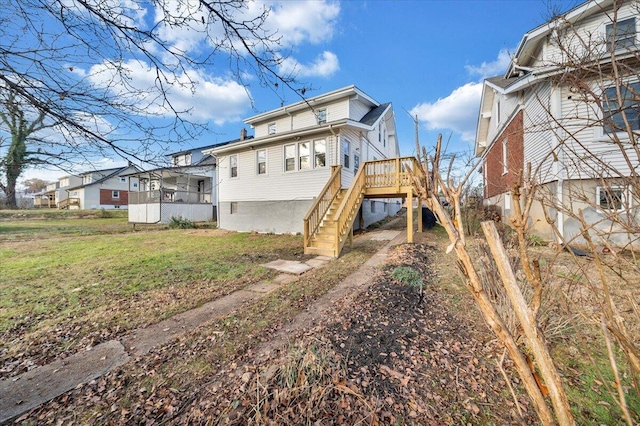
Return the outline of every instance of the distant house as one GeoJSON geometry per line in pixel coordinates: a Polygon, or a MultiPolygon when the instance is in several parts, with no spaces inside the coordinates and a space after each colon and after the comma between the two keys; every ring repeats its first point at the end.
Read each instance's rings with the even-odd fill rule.
{"type": "Polygon", "coordinates": [[[638,64],[639,26],[637,3],[606,0],[591,0],[526,33],[519,44],[505,74],[484,80],[475,146],[476,155],[483,158],[484,203],[499,207],[506,222],[514,207],[510,191],[520,174],[530,166],[541,197],[546,197],[547,218],[540,202],[533,205],[530,216],[531,231],[549,240],[581,241],[579,223],[574,216],[581,212],[587,222],[603,233],[610,242],[623,245],[629,242],[629,235],[608,218],[615,215],[634,224],[638,219],[635,208],[638,195],[628,186],[629,176],[637,176],[640,159],[634,148],[640,136],[638,64]],[[623,70],[618,79],[611,73],[612,51],[623,70]],[[580,63],[591,67],[578,68],[580,63]],[[630,127],[626,129],[625,116],[630,127]]]}
{"type": "MultiPolygon", "coordinates": [[[[203,151],[218,158],[218,223],[220,228],[232,230],[283,233],[305,233],[311,243],[321,224],[328,225],[330,221],[322,218],[326,213],[322,210],[312,226],[308,226],[310,211],[325,195],[324,190],[327,185],[337,185],[326,201],[338,204],[365,162],[399,157],[394,111],[390,103],[380,103],[355,86],[349,86],[248,118],[243,121],[255,130],[255,138],[244,139],[203,151]],[[335,175],[340,179],[336,182],[332,181],[335,175]]],[[[344,225],[346,230],[355,222],[355,226],[367,226],[399,211],[401,193],[386,194],[381,192],[367,196],[364,190],[358,189],[352,201],[358,215],[350,214],[344,225]]],[[[378,175],[381,179],[384,171],[399,170],[404,166],[397,162],[380,162],[378,175]]],[[[339,249],[336,245],[330,254],[338,256],[339,249]]],[[[368,173],[374,173],[375,164],[371,164],[368,173]]],[[[313,250],[305,245],[305,250],[313,250]]]]}
{"type": "Polygon", "coordinates": [[[139,171],[128,175],[132,183],[136,183],[136,187],[131,187],[129,194],[129,223],[168,223],[172,217],[180,217],[194,222],[211,221],[216,220],[217,216],[216,158],[209,154],[203,154],[203,151],[242,140],[247,137],[244,130],[240,138],[235,140],[206,146],[179,151],[168,155],[170,166],[146,171],[139,171]]]}
{"type": "Polygon", "coordinates": [[[135,165],[129,165],[123,167],[92,171],[79,174],[80,183],[74,186],[70,185],[71,181],[76,181],[75,177],[68,176],[60,179],[59,193],[65,190],[67,197],[58,201],[58,208],[81,209],[128,209],[129,180],[128,175],[139,170],[135,165]]]}

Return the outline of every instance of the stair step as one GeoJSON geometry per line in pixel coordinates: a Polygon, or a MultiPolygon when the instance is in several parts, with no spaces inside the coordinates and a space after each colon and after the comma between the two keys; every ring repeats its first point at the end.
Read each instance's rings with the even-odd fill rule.
{"type": "Polygon", "coordinates": [[[310,246],[313,247],[325,248],[329,249],[333,249],[334,245],[335,245],[334,241],[315,240],[315,239],[310,241],[310,246]]]}
{"type": "Polygon", "coordinates": [[[329,249],[317,247],[306,247],[304,251],[305,254],[324,255],[322,256],[334,257],[334,253],[333,249],[329,249]]]}

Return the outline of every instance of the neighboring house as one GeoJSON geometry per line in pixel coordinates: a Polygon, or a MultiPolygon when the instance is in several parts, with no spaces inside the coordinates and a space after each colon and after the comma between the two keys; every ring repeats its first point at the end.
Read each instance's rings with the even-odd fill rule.
{"type": "Polygon", "coordinates": [[[130,187],[129,198],[129,223],[168,223],[173,216],[197,222],[217,220],[216,205],[217,196],[216,179],[216,159],[211,155],[202,153],[206,150],[243,140],[246,136],[246,131],[242,130],[240,139],[181,151],[168,155],[171,166],[145,171],[139,171],[128,176],[137,187],[130,187]]]}
{"type": "Polygon", "coordinates": [[[484,204],[499,206],[504,220],[508,219],[513,207],[510,191],[521,173],[527,174],[530,165],[533,179],[541,186],[538,194],[541,202],[535,203],[530,214],[531,231],[547,239],[581,242],[578,221],[570,216],[581,211],[586,221],[604,233],[610,242],[620,245],[628,243],[630,235],[606,218],[609,213],[623,213],[626,219],[636,221],[633,198],[638,197],[622,184],[627,177],[636,173],[640,158],[632,148],[640,134],[639,107],[640,85],[638,78],[639,15],[637,2],[617,2],[601,0],[586,2],[555,19],[526,33],[519,44],[506,73],[484,81],[475,146],[476,155],[483,159],[484,204]],[[611,74],[611,54],[629,72],[616,81],[611,74]],[[621,89],[622,103],[612,94],[621,89]],[[629,124],[627,131],[623,131],[625,115],[629,124]],[[561,207],[543,209],[543,205],[561,207]],[[620,6],[614,13],[614,5],[620,6]]]}
{"type": "Polygon", "coordinates": [[[72,206],[75,208],[79,208],[79,201],[76,199],[68,200],[69,196],[67,189],[81,185],[83,180],[80,175],[67,175],[58,179],[57,186],[55,183],[47,186],[46,190],[49,195],[53,190],[54,194],[55,206],[61,209],[68,208],[72,206]],[[55,188],[52,186],[56,185],[55,188]]]}
{"type": "MultiPolygon", "coordinates": [[[[323,189],[335,174],[341,179],[336,184],[337,189],[348,188],[357,173],[366,161],[379,160],[398,157],[399,153],[394,113],[390,103],[381,104],[353,85],[251,117],[243,121],[254,129],[255,137],[203,151],[218,157],[218,213],[219,227],[230,230],[281,233],[307,233],[305,219],[312,207],[322,195],[323,189]]],[[[362,207],[356,216],[348,219],[357,226],[366,226],[400,210],[400,201],[396,198],[405,195],[393,193],[394,197],[370,198],[362,202],[363,193],[354,198],[356,208],[362,207]]],[[[383,166],[388,171],[394,168],[392,164],[383,166]]],[[[380,193],[375,196],[390,195],[380,193]]]]}
{"type": "MultiPolygon", "coordinates": [[[[68,183],[65,178],[60,179],[60,187],[58,191],[64,190],[68,195],[66,199],[58,202],[58,208],[81,209],[128,209],[128,203],[129,179],[127,175],[140,170],[135,166],[129,165],[123,167],[85,172],[80,174],[81,183],[75,186],[62,186],[68,183]]],[[[138,186],[135,182],[131,184],[138,186]]]]}
{"type": "Polygon", "coordinates": [[[39,208],[57,208],[56,200],[59,181],[48,183],[44,190],[34,195],[34,207],[39,208]]]}

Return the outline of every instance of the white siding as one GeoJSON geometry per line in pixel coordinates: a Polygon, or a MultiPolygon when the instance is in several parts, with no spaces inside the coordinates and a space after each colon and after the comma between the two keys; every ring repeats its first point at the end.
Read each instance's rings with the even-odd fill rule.
{"type": "MultiPolygon", "coordinates": [[[[583,20],[576,25],[560,31],[560,37],[554,34],[550,36],[548,45],[545,50],[544,63],[548,65],[563,63],[567,60],[567,56],[562,50],[567,50],[570,54],[572,58],[579,58],[584,56],[590,51],[591,55],[597,55],[607,52],[605,26],[611,23],[612,11],[608,11],[597,13],[583,20]],[[562,49],[558,45],[558,39],[561,40],[562,49]]],[[[627,18],[638,15],[637,11],[634,7],[633,2],[628,2],[620,8],[617,14],[618,22],[627,18]]],[[[636,25],[639,24],[637,19],[636,25]]]]}
{"type": "Polygon", "coordinates": [[[357,99],[353,99],[350,101],[349,112],[349,118],[355,121],[358,121],[368,113],[372,108],[369,104],[365,104],[361,101],[357,99]]]}
{"type": "MultiPolygon", "coordinates": [[[[284,143],[266,147],[267,153],[267,174],[258,176],[256,168],[256,150],[247,150],[238,152],[238,178],[230,178],[229,165],[229,155],[220,156],[218,173],[220,177],[219,197],[221,202],[240,201],[267,201],[311,199],[317,196],[328,180],[331,171],[329,157],[325,167],[314,169],[284,172],[284,143]]],[[[328,137],[324,136],[305,140],[287,142],[296,143],[323,139],[327,140],[327,158],[333,145],[328,137]]]]}
{"type": "Polygon", "coordinates": [[[487,140],[490,141],[497,137],[501,133],[508,121],[519,107],[519,102],[520,97],[519,94],[503,95],[496,93],[494,98],[488,132],[487,140]]]}
{"type": "Polygon", "coordinates": [[[553,159],[550,152],[556,147],[556,141],[554,135],[557,127],[553,121],[550,114],[552,109],[551,100],[551,87],[550,83],[546,82],[538,86],[526,96],[523,118],[524,138],[524,165],[526,170],[527,164],[531,164],[532,173],[534,173],[538,183],[548,182],[556,179],[557,176],[553,167],[553,159]]]}

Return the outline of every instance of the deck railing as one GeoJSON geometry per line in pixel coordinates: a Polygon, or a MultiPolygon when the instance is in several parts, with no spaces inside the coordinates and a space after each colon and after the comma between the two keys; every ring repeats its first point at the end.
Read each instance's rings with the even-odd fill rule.
{"type": "Polygon", "coordinates": [[[159,190],[137,191],[128,191],[128,204],[133,205],[144,204],[171,203],[200,204],[211,203],[212,194],[208,192],[187,191],[181,190],[179,191],[171,189],[163,189],[159,190]]]}
{"type": "Polygon", "coordinates": [[[339,254],[353,223],[354,217],[362,201],[365,184],[365,167],[361,167],[356,174],[346,194],[334,216],[334,220],[336,224],[335,235],[335,257],[339,254]]]}
{"type": "Polygon", "coordinates": [[[71,206],[75,206],[80,207],[80,199],[78,198],[74,198],[70,197],[60,201],[58,204],[58,208],[61,209],[69,208],[71,206]]]}
{"type": "Polygon", "coordinates": [[[366,170],[365,188],[395,188],[396,192],[399,192],[400,188],[412,185],[411,176],[407,170],[409,166],[415,175],[422,175],[422,169],[415,157],[402,157],[389,159],[370,161],[366,162],[364,166],[366,170]]]}
{"type": "Polygon", "coordinates": [[[342,166],[338,165],[339,166],[332,166],[332,173],[330,178],[324,187],[307,214],[304,218],[304,247],[307,247],[311,238],[315,235],[327,211],[330,207],[341,188],[341,170],[342,166]]]}

